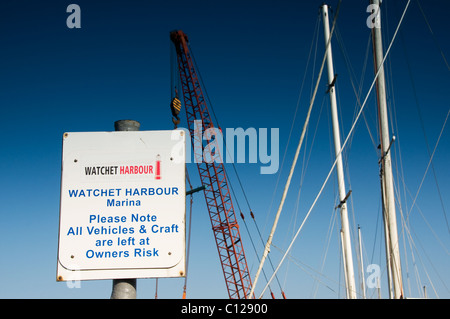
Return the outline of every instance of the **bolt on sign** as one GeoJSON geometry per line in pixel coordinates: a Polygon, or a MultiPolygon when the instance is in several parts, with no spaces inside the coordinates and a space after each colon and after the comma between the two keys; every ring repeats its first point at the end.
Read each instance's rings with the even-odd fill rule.
{"type": "Polygon", "coordinates": [[[64,133],[63,138],[62,167],[57,275],[57,281],[101,279],[163,277],[182,277],[185,273],[185,138],[184,130],[174,130],[172,131],[141,131],[87,132],[64,133]]]}

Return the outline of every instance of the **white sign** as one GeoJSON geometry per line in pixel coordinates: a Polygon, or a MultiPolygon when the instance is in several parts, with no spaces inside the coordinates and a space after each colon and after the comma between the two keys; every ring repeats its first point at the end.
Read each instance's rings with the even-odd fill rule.
{"type": "Polygon", "coordinates": [[[172,131],[133,131],[74,133],[65,133],[63,139],[62,170],[57,281],[99,279],[165,277],[179,277],[185,275],[185,138],[183,130],[172,131]]]}

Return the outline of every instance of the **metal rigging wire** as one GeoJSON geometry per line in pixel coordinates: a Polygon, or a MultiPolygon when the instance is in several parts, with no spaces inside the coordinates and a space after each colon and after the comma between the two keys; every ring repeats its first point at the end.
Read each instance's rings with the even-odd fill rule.
{"type": "MultiPolygon", "coordinates": [[[[329,172],[319,192],[310,208],[297,232],[293,238],[289,246],[276,269],[274,275],[269,279],[269,284],[272,279],[281,266],[295,241],[303,227],[310,214],[322,192],[337,163],[337,159],[336,159],[329,172]]],[[[369,96],[375,84],[381,69],[380,67],[373,80],[365,99],[357,116],[354,121],[352,126],[343,144],[339,153],[340,154],[346,146],[349,139],[352,135],[354,129],[365,106],[369,96]]],[[[405,15],[411,1],[409,0],[408,1],[398,24],[395,32],[388,48],[381,63],[383,65],[391,49],[393,43],[396,38],[399,29],[403,21],[405,15]]],[[[337,18],[341,1],[340,0],[337,10],[336,14],[335,19],[337,18]]],[[[335,23],[334,20],[332,31],[331,29],[330,40],[332,35],[335,23]]],[[[261,295],[263,294],[267,287],[266,285],[261,295]]]]}
{"type": "MultiPolygon", "coordinates": [[[[202,87],[205,93],[206,99],[208,100],[208,104],[211,110],[217,125],[220,129],[221,127],[210,98],[203,81],[203,79],[195,59],[194,53],[189,43],[188,43],[192,59],[195,67],[202,87]]],[[[227,179],[232,193],[240,213],[242,219],[246,228],[246,230],[256,254],[259,262],[258,255],[254,243],[252,235],[248,228],[237,197],[232,183],[227,170],[224,170],[227,179]]],[[[235,165],[234,160],[231,163],[239,184],[241,190],[249,210],[251,216],[258,230],[258,233],[262,241],[261,234],[258,227],[252,210],[249,201],[235,165]]],[[[282,294],[283,298],[286,298],[284,292],[280,283],[277,276],[276,277],[277,282],[282,294]]],[[[226,142],[223,138],[224,147],[226,152],[230,152],[226,146],[226,142]]],[[[270,262],[274,270],[273,265],[271,261],[270,262]]]]}
{"type": "MultiPolygon", "coordinates": [[[[312,98],[309,106],[308,111],[302,132],[296,151],[294,158],[285,187],[283,193],[282,197],[269,238],[267,241],[263,257],[256,275],[250,295],[252,295],[257,281],[258,277],[271,246],[273,235],[276,229],[277,224],[290,184],[292,177],[296,164],[300,150],[302,146],[304,138],[309,122],[309,120],[317,91],[323,70],[326,58],[326,54],[324,54],[321,67],[312,98]]],[[[336,14],[334,19],[333,24],[328,41],[326,45],[327,49],[330,44],[332,36],[333,35],[339,11],[342,0],[340,0],[337,6],[336,14]]],[[[281,264],[280,263],[270,280],[272,280],[275,275],[281,264]]],[[[292,242],[287,251],[288,252],[292,246],[292,242]]],[[[261,295],[261,297],[267,287],[267,284],[261,295]]],[[[285,254],[282,261],[284,262],[285,254]]]]}

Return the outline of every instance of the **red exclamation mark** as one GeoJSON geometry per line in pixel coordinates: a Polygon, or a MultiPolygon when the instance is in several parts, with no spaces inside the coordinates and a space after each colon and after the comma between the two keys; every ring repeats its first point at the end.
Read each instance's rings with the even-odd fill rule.
{"type": "Polygon", "coordinates": [[[155,178],[156,180],[160,180],[161,178],[161,170],[160,172],[161,166],[161,158],[159,154],[156,157],[156,167],[155,178]]]}

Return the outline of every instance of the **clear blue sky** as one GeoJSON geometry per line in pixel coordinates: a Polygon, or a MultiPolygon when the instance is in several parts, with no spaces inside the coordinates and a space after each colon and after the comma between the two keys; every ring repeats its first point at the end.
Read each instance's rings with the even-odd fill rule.
{"type": "MultiPolygon", "coordinates": [[[[236,165],[264,239],[268,235],[305,117],[310,91],[323,55],[323,33],[320,24],[314,77],[305,69],[319,11],[320,1],[2,1],[0,5],[0,61],[1,147],[0,298],[110,298],[111,280],[82,282],[79,289],[71,289],[56,280],[62,140],[63,132],[113,131],[116,119],[140,120],[142,130],[164,130],[173,128],[169,107],[170,91],[170,30],[181,29],[187,33],[204,81],[222,128],[280,128],[280,163],[285,150],[305,70],[307,76],[283,170],[274,175],[260,175],[260,163],[236,165]],[[71,2],[81,6],[81,29],[68,29],[66,8],[71,2]]],[[[400,150],[406,191],[400,176],[394,171],[404,215],[409,211],[429,161],[424,130],[432,153],[449,108],[448,92],[450,74],[440,52],[450,59],[447,15],[450,8],[447,1],[420,1],[432,30],[431,34],[416,1],[412,1],[391,53],[388,80],[395,93],[388,98],[397,125],[392,129],[397,138],[393,155],[400,170],[400,150]]],[[[411,213],[409,229],[414,242],[402,241],[407,235],[398,216],[406,296],[419,297],[415,265],[420,278],[419,286],[426,285],[429,297],[450,298],[449,250],[450,238],[445,216],[449,214],[450,172],[450,130],[446,126],[433,159],[435,178],[430,167],[411,213]],[[442,203],[437,192],[436,179],[442,196],[442,203]]],[[[293,259],[285,263],[278,277],[288,298],[340,298],[344,296],[338,237],[339,219],[333,219],[337,187],[333,176],[293,249],[293,259]],[[333,227],[326,260],[322,269],[322,257],[327,248],[327,236],[330,223],[333,227]],[[316,296],[314,278],[319,278],[316,296]]],[[[352,239],[355,244],[357,224],[363,229],[364,265],[379,264],[382,270],[382,296],[387,297],[378,169],[377,153],[362,118],[357,127],[348,157],[347,188],[353,190],[351,211],[352,239]]],[[[316,195],[332,163],[329,109],[324,73],[313,113],[306,152],[312,154],[305,174],[297,217],[295,213],[303,159],[299,163],[274,240],[275,246],[285,249],[316,195]],[[311,142],[316,125],[317,131],[313,147],[311,142]]],[[[203,196],[195,194],[187,296],[191,298],[226,298],[227,294],[203,196]]],[[[362,73],[370,31],[366,25],[368,1],[343,1],[338,21],[339,30],[358,85],[362,73]]],[[[343,53],[335,37],[333,44],[342,136],[346,136],[351,126],[356,103],[343,53]]],[[[390,40],[407,1],[386,0],[388,16],[383,19],[386,44],[390,40]]],[[[159,279],[158,294],[160,298],[181,298],[184,279],[159,279]]],[[[243,223],[239,220],[250,271],[254,277],[258,262],[243,223]]],[[[368,126],[377,143],[375,98],[372,93],[366,109],[368,126]]],[[[238,199],[260,256],[262,246],[240,191],[238,199]]],[[[138,298],[154,298],[155,279],[140,279],[138,283],[138,298]]],[[[373,78],[372,54],[370,49],[362,91],[363,99],[373,78]]],[[[187,164],[195,187],[199,182],[195,164],[187,164]]],[[[272,262],[276,267],[281,255],[272,247],[272,262]]],[[[235,190],[239,189],[231,166],[227,165],[235,190]]],[[[271,285],[276,296],[281,298],[276,281],[271,285]]],[[[368,296],[376,297],[375,289],[368,289],[368,296]]],[[[264,280],[260,279],[256,292],[261,291],[264,280]]],[[[187,126],[183,111],[181,126],[187,126]]],[[[329,5],[336,9],[337,1],[330,1],[329,5]]]]}

